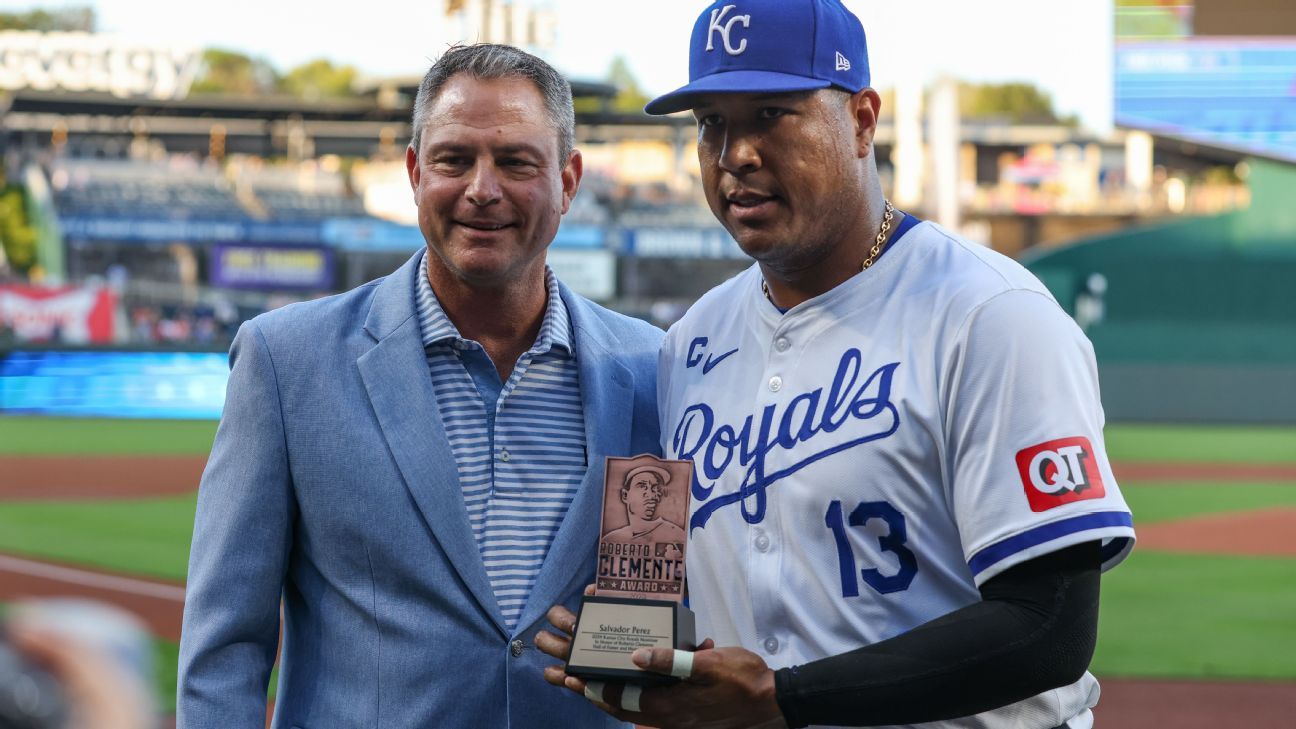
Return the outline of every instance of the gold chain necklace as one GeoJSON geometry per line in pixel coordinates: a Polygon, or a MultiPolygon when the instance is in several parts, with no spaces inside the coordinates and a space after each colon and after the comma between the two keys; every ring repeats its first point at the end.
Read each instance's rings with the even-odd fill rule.
{"type": "MultiPolygon", "coordinates": [[[[869,254],[863,262],[861,268],[861,272],[868,270],[874,263],[879,256],[886,242],[887,234],[891,227],[895,209],[892,203],[884,198],[884,215],[881,225],[869,254]]],[[[764,295],[770,303],[774,304],[767,282],[762,277],[762,290],[764,295]]]]}

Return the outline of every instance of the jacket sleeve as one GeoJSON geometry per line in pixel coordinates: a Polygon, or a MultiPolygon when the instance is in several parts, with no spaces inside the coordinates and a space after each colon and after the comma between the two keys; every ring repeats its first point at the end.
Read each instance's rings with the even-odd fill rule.
{"type": "Polygon", "coordinates": [[[296,508],[289,466],[282,407],[274,365],[264,336],[254,320],[242,326],[230,351],[231,373],[221,423],[200,485],[189,566],[178,672],[177,720],[184,729],[264,727],[268,682],[277,650],[280,626],[280,600],[292,539],[296,508]]]}

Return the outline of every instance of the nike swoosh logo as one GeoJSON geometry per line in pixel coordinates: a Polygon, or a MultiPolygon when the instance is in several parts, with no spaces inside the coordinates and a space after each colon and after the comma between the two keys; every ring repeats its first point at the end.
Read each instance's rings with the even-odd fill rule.
{"type": "Polygon", "coordinates": [[[712,369],[725,359],[738,351],[738,347],[715,358],[709,356],[703,365],[703,374],[704,376],[709,373],[712,369]]]}

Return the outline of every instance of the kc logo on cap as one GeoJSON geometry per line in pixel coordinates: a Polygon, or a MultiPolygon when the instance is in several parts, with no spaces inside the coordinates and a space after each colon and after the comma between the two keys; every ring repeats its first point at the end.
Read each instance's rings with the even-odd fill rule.
{"type": "Polygon", "coordinates": [[[838,0],[716,0],[698,15],[690,39],[689,62],[689,84],[650,102],[644,109],[652,115],[688,110],[715,93],[795,93],[835,87],[853,94],[870,85],[865,33],[858,19],[838,0]]]}
{"type": "Polygon", "coordinates": [[[738,55],[744,52],[747,46],[747,38],[742,38],[736,47],[732,45],[730,37],[734,24],[740,22],[744,28],[750,28],[751,14],[735,15],[722,24],[726,15],[737,7],[736,5],[727,5],[722,9],[715,9],[711,11],[706,51],[714,51],[713,40],[715,32],[720,32],[725,51],[731,55],[738,55]]]}

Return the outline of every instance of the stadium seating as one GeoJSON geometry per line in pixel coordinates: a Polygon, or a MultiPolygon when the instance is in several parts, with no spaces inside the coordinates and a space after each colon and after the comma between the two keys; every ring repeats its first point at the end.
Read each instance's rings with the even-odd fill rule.
{"type": "Polygon", "coordinates": [[[255,199],[254,206],[258,206],[267,218],[279,220],[308,220],[339,217],[362,217],[367,215],[363,200],[351,192],[345,173],[314,162],[283,166],[270,166],[251,161],[231,168],[231,175],[240,189],[246,189],[255,199]]]}
{"type": "Polygon", "coordinates": [[[181,157],[161,164],[102,160],[72,160],[56,163],[51,170],[51,180],[57,208],[62,216],[102,216],[150,219],[226,219],[246,217],[247,213],[220,171],[216,169],[178,163],[181,157]]]}

